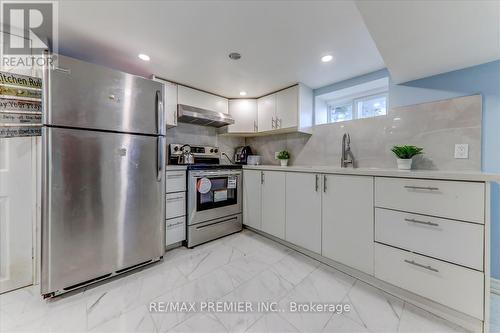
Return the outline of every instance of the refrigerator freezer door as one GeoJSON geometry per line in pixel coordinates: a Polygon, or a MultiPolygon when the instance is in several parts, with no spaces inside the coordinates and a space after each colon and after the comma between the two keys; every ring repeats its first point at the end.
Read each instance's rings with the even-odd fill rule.
{"type": "Polygon", "coordinates": [[[162,120],[162,94],[163,88],[161,83],[78,60],[58,55],[57,67],[45,73],[44,83],[48,81],[45,92],[48,96],[45,100],[48,105],[44,121],[46,125],[107,130],[130,133],[153,134],[163,134],[163,129],[159,125],[162,120]]]}
{"type": "Polygon", "coordinates": [[[165,212],[164,177],[157,179],[157,151],[161,137],[44,127],[44,168],[42,234],[42,293],[47,294],[136,265],[163,255],[165,246],[165,212]]]}

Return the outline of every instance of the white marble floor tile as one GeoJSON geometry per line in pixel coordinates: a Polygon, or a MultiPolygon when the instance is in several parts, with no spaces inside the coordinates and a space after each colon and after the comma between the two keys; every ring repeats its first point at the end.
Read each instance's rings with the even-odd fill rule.
{"type": "MultiPolygon", "coordinates": [[[[39,286],[33,286],[0,295],[0,332],[146,332],[150,333],[179,332],[315,332],[405,333],[410,332],[461,332],[461,328],[441,319],[325,265],[248,230],[200,246],[193,249],[181,248],[172,250],[166,253],[162,262],[105,282],[49,300],[41,300],[39,286]],[[288,310],[290,302],[303,303],[351,303],[352,311],[343,314],[321,313],[259,312],[235,313],[149,312],[149,302],[198,302],[207,300],[240,301],[261,302],[266,301],[277,302],[282,310],[288,310]]],[[[500,333],[500,296],[493,296],[491,306],[491,333],[500,333]]]]}
{"type": "Polygon", "coordinates": [[[405,303],[404,309],[402,314],[398,332],[401,333],[442,333],[463,332],[467,332],[466,330],[458,326],[448,322],[412,305],[405,303]]]}
{"type": "Polygon", "coordinates": [[[191,281],[196,279],[222,266],[229,264],[230,262],[243,256],[243,253],[233,247],[227,246],[221,244],[217,246],[212,246],[204,251],[195,251],[192,255],[186,256],[174,262],[178,269],[191,281]]]}
{"type": "Polygon", "coordinates": [[[273,313],[269,313],[264,315],[251,326],[247,329],[246,333],[300,333],[297,329],[287,321],[281,317],[277,314],[273,313]]]}
{"type": "Polygon", "coordinates": [[[324,333],[330,332],[343,333],[370,333],[370,331],[365,327],[361,325],[357,322],[344,315],[340,315],[334,314],[327,324],[321,332],[324,333]]]}
{"type": "Polygon", "coordinates": [[[140,306],[122,313],[118,316],[97,326],[89,331],[92,333],[102,333],[125,332],[157,333],[157,329],[147,307],[145,306],[140,306]]]}
{"type": "Polygon", "coordinates": [[[283,278],[295,285],[299,283],[314,270],[319,266],[319,262],[297,252],[294,251],[289,254],[287,254],[284,258],[272,265],[272,270],[278,274],[283,278]]]}
{"type": "Polygon", "coordinates": [[[228,332],[222,324],[215,315],[208,313],[201,313],[193,316],[178,325],[168,332],[183,333],[219,333],[228,332]]]}
{"type": "Polygon", "coordinates": [[[352,303],[351,304],[356,311],[363,323],[363,326],[367,327],[371,332],[378,333],[397,332],[404,302],[369,285],[358,280],[351,289],[348,295],[352,303]]]}

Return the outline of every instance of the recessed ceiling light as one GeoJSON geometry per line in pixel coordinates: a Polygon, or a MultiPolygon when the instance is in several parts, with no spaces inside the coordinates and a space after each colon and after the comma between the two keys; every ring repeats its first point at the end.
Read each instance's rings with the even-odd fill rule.
{"type": "Polygon", "coordinates": [[[144,54],[142,54],[142,53],[138,55],[138,58],[144,61],[150,61],[150,57],[148,55],[144,54]]]}
{"type": "Polygon", "coordinates": [[[331,55],[326,55],[322,57],[321,60],[323,62],[331,62],[329,61],[333,60],[333,56],[331,55]]]}
{"type": "Polygon", "coordinates": [[[228,55],[230,59],[235,60],[239,60],[241,58],[241,54],[236,52],[233,52],[228,55]]]}
{"type": "Polygon", "coordinates": [[[247,92],[245,91],[240,91],[239,95],[242,96],[246,96],[247,94],[247,92]]]}

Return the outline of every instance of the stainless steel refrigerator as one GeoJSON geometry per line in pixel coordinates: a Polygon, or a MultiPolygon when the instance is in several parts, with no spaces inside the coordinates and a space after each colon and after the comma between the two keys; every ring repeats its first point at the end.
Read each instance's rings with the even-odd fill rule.
{"type": "Polygon", "coordinates": [[[59,55],[57,67],[51,66],[44,69],[44,123],[42,139],[42,257],[41,292],[44,297],[54,296],[162,259],[165,247],[165,189],[163,172],[165,148],[162,85],[158,82],[59,55]]]}

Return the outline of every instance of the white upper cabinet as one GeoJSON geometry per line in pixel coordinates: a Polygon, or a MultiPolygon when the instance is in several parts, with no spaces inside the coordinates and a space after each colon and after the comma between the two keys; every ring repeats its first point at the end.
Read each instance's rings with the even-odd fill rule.
{"type": "Polygon", "coordinates": [[[165,82],[165,87],[164,91],[165,91],[164,95],[166,99],[164,102],[164,107],[166,116],[165,118],[167,127],[172,127],[177,126],[177,100],[178,88],[177,84],[169,82],[165,82]]]}
{"type": "Polygon", "coordinates": [[[277,92],[276,115],[276,123],[278,129],[284,128],[288,128],[298,126],[298,99],[299,85],[277,92]]]}
{"type": "Polygon", "coordinates": [[[275,126],[276,108],[276,94],[266,96],[262,97],[257,100],[258,120],[258,132],[265,132],[270,131],[275,129],[276,125],[275,126]]]}
{"type": "Polygon", "coordinates": [[[164,100],[163,101],[165,117],[166,126],[169,128],[177,126],[177,115],[178,93],[178,88],[177,84],[157,78],[153,74],[152,79],[155,81],[162,83],[164,88],[163,91],[163,96],[164,100]]]}
{"type": "Polygon", "coordinates": [[[217,112],[227,113],[229,112],[228,105],[228,99],[215,95],[194,89],[180,85],[178,85],[178,104],[182,104],[217,112]]]}
{"type": "Polygon", "coordinates": [[[258,128],[257,119],[257,99],[236,99],[232,100],[229,100],[229,112],[232,117],[236,122],[232,125],[227,126],[227,133],[256,133],[258,128]]]}
{"type": "Polygon", "coordinates": [[[313,97],[312,90],[304,85],[299,83],[299,84],[266,96],[259,98],[257,107],[258,111],[258,133],[272,133],[301,132],[310,133],[313,122],[313,97]]]}

